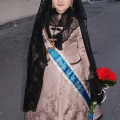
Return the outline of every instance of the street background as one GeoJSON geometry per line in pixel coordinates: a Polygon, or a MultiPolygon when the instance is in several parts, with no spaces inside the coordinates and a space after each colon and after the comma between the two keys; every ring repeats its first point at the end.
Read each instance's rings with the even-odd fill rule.
{"type": "MultiPolygon", "coordinates": [[[[24,113],[22,110],[24,91],[25,84],[26,80],[26,64],[27,54],[33,27],[35,18],[35,13],[36,15],[39,5],[39,1],[37,0],[33,2],[32,0],[23,0],[25,5],[24,6],[21,4],[10,3],[11,9],[9,10],[9,6],[7,6],[7,0],[0,0],[0,120],[24,120],[24,113]],[[13,7],[16,13],[13,15],[10,11],[13,7]],[[6,6],[6,10],[5,15],[3,14],[4,6],[6,6]],[[23,7],[20,8],[20,4],[23,7]],[[18,13],[18,8],[19,8],[19,12],[18,13]],[[19,14],[19,16],[15,16],[19,14]],[[28,2],[29,4],[25,3],[28,2]],[[29,5],[29,7],[26,6],[29,5]]],[[[87,14],[88,20],[88,29],[91,41],[91,44],[94,55],[96,61],[97,67],[108,67],[114,71],[117,75],[117,79],[118,81],[116,85],[106,90],[107,94],[107,100],[102,104],[103,114],[104,114],[102,120],[120,120],[119,116],[120,110],[120,92],[119,88],[120,84],[120,31],[120,2],[112,1],[103,1],[105,2],[99,1],[101,2],[96,2],[92,4],[85,2],[84,5],[87,14]]]]}

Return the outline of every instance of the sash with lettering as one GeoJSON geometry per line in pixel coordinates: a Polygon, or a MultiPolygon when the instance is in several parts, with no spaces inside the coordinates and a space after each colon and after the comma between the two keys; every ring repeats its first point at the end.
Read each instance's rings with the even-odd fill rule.
{"type": "MultiPolygon", "coordinates": [[[[82,96],[82,97],[84,100],[88,108],[89,110],[91,106],[91,101],[86,89],[84,85],[80,79],[79,79],[78,75],[74,71],[72,67],[62,54],[52,43],[49,39],[46,31],[44,27],[43,29],[43,36],[45,45],[47,52],[49,55],[54,64],[57,66],[60,71],[64,76],[66,79],[72,86],[79,95],[82,96]]],[[[91,115],[90,114],[88,119],[90,120],[93,120],[93,116],[91,115]]]]}

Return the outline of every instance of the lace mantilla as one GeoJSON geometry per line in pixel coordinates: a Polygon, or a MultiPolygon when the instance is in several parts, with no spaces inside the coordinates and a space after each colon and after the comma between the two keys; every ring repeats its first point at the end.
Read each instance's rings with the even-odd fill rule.
{"type": "Polygon", "coordinates": [[[79,25],[79,21],[74,17],[72,17],[72,22],[70,26],[68,27],[70,28],[66,28],[63,32],[62,34],[63,38],[63,42],[65,42],[70,36],[73,32],[75,30],[76,30],[79,25]]]}

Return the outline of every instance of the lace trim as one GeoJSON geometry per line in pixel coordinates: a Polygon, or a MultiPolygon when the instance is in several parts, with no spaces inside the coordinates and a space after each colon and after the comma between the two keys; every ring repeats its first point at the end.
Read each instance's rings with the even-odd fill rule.
{"type": "Polygon", "coordinates": [[[74,16],[72,19],[72,22],[70,26],[68,27],[70,28],[66,28],[63,32],[62,34],[63,40],[64,43],[67,39],[68,41],[68,39],[73,32],[73,31],[77,29],[77,28],[79,25],[80,27],[79,22],[74,16]]]}

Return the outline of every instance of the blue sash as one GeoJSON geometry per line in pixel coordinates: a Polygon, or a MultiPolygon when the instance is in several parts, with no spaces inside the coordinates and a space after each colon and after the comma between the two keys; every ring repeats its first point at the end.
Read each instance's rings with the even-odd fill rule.
{"type": "Polygon", "coordinates": [[[63,58],[63,55],[62,57],[57,49],[49,49],[48,52],[50,56],[50,57],[57,65],[67,78],[68,78],[69,82],[73,84],[75,89],[80,93],[85,100],[87,104],[88,107],[92,106],[91,105],[91,101],[89,95],[88,97],[88,93],[87,93],[85,88],[82,84],[78,78],[78,77],[73,71],[71,66],[67,64],[69,63],[63,58]]]}

